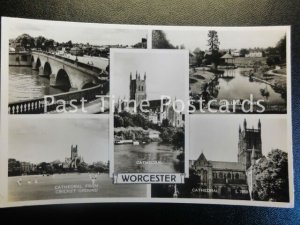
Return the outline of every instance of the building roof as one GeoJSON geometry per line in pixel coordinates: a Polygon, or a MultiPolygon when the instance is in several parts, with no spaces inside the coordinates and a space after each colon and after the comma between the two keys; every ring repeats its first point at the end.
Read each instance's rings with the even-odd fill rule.
{"type": "Polygon", "coordinates": [[[209,161],[212,165],[213,169],[217,169],[224,170],[226,169],[231,170],[240,170],[244,171],[245,169],[243,165],[237,162],[229,162],[213,161],[209,161]]]}
{"type": "Polygon", "coordinates": [[[225,59],[233,59],[233,56],[231,54],[227,53],[220,58],[225,59]]]}

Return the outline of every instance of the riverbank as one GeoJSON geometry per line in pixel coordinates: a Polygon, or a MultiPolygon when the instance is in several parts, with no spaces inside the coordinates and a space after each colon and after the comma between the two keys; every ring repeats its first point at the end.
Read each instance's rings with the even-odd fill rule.
{"type": "Polygon", "coordinates": [[[148,128],[150,129],[144,129],[141,127],[134,127],[128,126],[130,127],[118,127],[114,128],[114,139],[115,141],[134,140],[144,142],[153,142],[151,141],[160,142],[161,140],[160,136],[159,138],[159,133],[161,132],[148,128]]]}
{"type": "Polygon", "coordinates": [[[242,73],[242,75],[246,76],[250,76],[252,73],[253,78],[257,78],[256,80],[260,82],[263,82],[269,84],[273,88],[275,92],[286,95],[287,87],[287,78],[285,73],[281,72],[286,70],[282,69],[281,68],[280,73],[276,73],[276,70],[271,69],[266,67],[260,67],[262,68],[258,68],[256,72],[252,72],[252,70],[251,69],[245,70],[242,73]]]}
{"type": "Polygon", "coordinates": [[[216,77],[216,75],[208,70],[207,68],[202,68],[198,67],[190,70],[189,78],[190,82],[190,89],[191,95],[198,95],[202,94],[202,93],[210,82],[211,83],[216,77]]]}

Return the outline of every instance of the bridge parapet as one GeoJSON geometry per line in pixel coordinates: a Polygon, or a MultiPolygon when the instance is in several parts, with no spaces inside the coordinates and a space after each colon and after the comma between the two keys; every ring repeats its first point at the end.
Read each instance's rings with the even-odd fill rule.
{"type": "Polygon", "coordinates": [[[47,52],[41,51],[33,51],[32,54],[36,53],[37,54],[42,54],[48,56],[53,57],[55,58],[71,64],[77,67],[81,68],[94,72],[98,74],[103,73],[103,69],[96,67],[92,65],[87,64],[71,59],[58,55],[47,52]]]}
{"type": "MultiPolygon", "coordinates": [[[[63,100],[66,102],[66,106],[69,106],[70,101],[75,99],[77,103],[81,103],[82,98],[88,102],[97,99],[96,95],[105,95],[108,91],[108,84],[104,83],[91,88],[83,89],[84,90],[75,91],[64,93],[54,95],[50,95],[54,98],[54,103],[46,106],[46,112],[50,112],[55,110],[57,106],[61,105],[61,103],[57,103],[58,100],[63,100]]],[[[11,114],[40,114],[45,113],[45,98],[43,97],[44,98],[40,98],[28,100],[9,103],[8,108],[8,113],[11,114]]]]}

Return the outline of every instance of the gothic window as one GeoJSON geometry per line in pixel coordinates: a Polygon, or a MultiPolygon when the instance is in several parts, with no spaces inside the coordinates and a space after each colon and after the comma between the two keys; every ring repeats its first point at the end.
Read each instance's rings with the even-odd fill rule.
{"type": "Polygon", "coordinates": [[[228,180],[229,179],[231,179],[231,174],[229,172],[227,175],[228,180]]]}
{"type": "Polygon", "coordinates": [[[219,178],[222,179],[223,177],[223,173],[221,171],[219,174],[219,178]]]}
{"type": "Polygon", "coordinates": [[[235,175],[235,179],[239,179],[239,174],[237,172],[235,175]]]}
{"type": "Polygon", "coordinates": [[[203,173],[203,179],[204,183],[207,183],[207,173],[206,169],[203,173]]]}

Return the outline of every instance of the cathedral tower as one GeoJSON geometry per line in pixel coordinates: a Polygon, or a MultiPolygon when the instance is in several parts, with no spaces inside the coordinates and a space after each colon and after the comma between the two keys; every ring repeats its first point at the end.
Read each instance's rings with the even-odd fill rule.
{"type": "Polygon", "coordinates": [[[244,165],[246,170],[247,169],[248,169],[253,161],[259,158],[261,158],[262,154],[262,150],[261,131],[261,123],[259,119],[258,123],[258,127],[257,129],[253,128],[247,128],[247,122],[244,118],[243,129],[239,126],[239,131],[238,152],[238,162],[244,165]]]}
{"type": "Polygon", "coordinates": [[[146,100],[147,97],[146,92],[146,72],[144,75],[144,79],[141,78],[140,73],[137,73],[136,71],[136,79],[133,79],[132,77],[132,73],[130,73],[130,100],[135,100],[137,105],[138,106],[142,100],[146,100]]]}
{"type": "Polygon", "coordinates": [[[78,146],[77,145],[73,146],[72,144],[71,149],[71,160],[74,160],[78,155],[78,146]]]}

